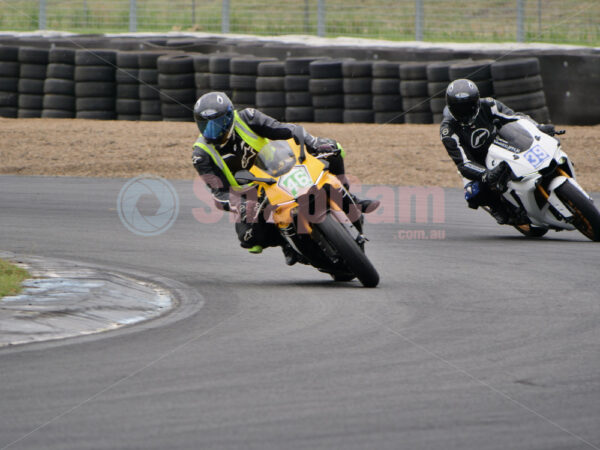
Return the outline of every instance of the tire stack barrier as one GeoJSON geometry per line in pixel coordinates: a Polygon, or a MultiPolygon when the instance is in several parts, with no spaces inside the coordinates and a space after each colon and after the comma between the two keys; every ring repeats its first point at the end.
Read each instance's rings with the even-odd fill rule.
{"type": "Polygon", "coordinates": [[[405,122],[411,124],[429,124],[433,123],[433,116],[431,111],[428,90],[427,69],[428,63],[424,62],[410,62],[400,64],[399,70],[400,78],[400,92],[402,96],[402,105],[405,112],[405,122]]]}
{"type": "Polygon", "coordinates": [[[240,110],[246,108],[254,108],[256,105],[256,81],[258,73],[258,67],[261,62],[276,61],[272,58],[258,58],[251,56],[241,56],[230,59],[230,86],[233,91],[231,99],[236,108],[240,110]]]}
{"type": "Polygon", "coordinates": [[[374,122],[380,124],[399,124],[405,121],[402,105],[402,98],[400,94],[399,71],[399,63],[386,61],[378,61],[373,63],[372,70],[373,79],[372,83],[374,122]]]}
{"type": "Polygon", "coordinates": [[[345,61],[342,66],[344,99],[344,108],[343,119],[344,123],[373,123],[374,119],[372,87],[372,61],[345,61]]]}
{"type": "Polygon", "coordinates": [[[539,62],[538,58],[524,58],[496,62],[491,65],[491,71],[496,98],[517,112],[522,112],[528,115],[538,122],[543,123],[550,123],[550,114],[546,104],[539,62]]]}
{"type": "Polygon", "coordinates": [[[116,82],[116,111],[118,120],[140,120],[141,106],[139,95],[139,52],[122,51],[117,53],[117,67],[115,76],[116,82]]]}
{"type": "Polygon", "coordinates": [[[108,120],[116,119],[115,106],[116,85],[115,81],[116,51],[101,49],[82,49],[75,52],[75,69],[74,73],[76,102],[76,118],[108,120]]]}
{"type": "Polygon", "coordinates": [[[231,53],[227,54],[223,53],[224,54],[216,54],[211,56],[209,63],[210,75],[210,87],[211,91],[217,91],[224,92],[231,100],[232,94],[230,83],[230,63],[232,58],[241,55],[231,53]]]}
{"type": "Polygon", "coordinates": [[[210,67],[209,69],[210,56],[202,54],[192,54],[195,76],[196,100],[200,97],[206,93],[210,92],[210,67]]]}
{"type": "Polygon", "coordinates": [[[160,89],[158,83],[158,74],[157,61],[160,56],[170,53],[167,52],[141,52],[138,56],[138,74],[139,80],[138,93],[140,101],[140,119],[144,121],[162,121],[162,113],[160,95],[160,89]]]}
{"type": "Polygon", "coordinates": [[[285,121],[286,100],[286,96],[284,84],[285,80],[285,66],[283,61],[271,61],[269,62],[261,62],[258,66],[258,75],[256,79],[256,107],[266,114],[280,121],[285,121]]]}
{"type": "Polygon", "coordinates": [[[158,83],[160,90],[161,108],[163,120],[168,121],[193,121],[193,109],[196,99],[195,75],[193,59],[189,54],[167,54],[159,57],[157,61],[158,75],[158,83]]]}
{"type": "Polygon", "coordinates": [[[430,98],[430,106],[433,116],[433,123],[441,123],[443,116],[443,111],[446,105],[445,95],[447,87],[451,80],[450,79],[449,69],[451,65],[456,63],[456,61],[442,61],[428,64],[427,69],[427,78],[428,82],[427,87],[427,92],[430,98]]]}
{"type": "Polygon", "coordinates": [[[491,69],[492,60],[481,60],[477,61],[462,61],[450,66],[449,71],[450,78],[453,80],[463,78],[467,78],[474,82],[479,89],[480,97],[493,97],[494,93],[492,80],[491,69]]]}
{"type": "Polygon", "coordinates": [[[18,57],[20,65],[19,70],[18,93],[19,91],[18,106],[18,118],[38,118],[42,115],[44,95],[44,81],[46,77],[49,50],[47,48],[25,47],[20,47],[18,57]]]}
{"type": "Polygon", "coordinates": [[[323,58],[315,57],[293,57],[285,59],[285,75],[284,86],[286,94],[286,111],[285,116],[287,121],[292,122],[314,122],[314,109],[312,105],[312,97],[309,91],[310,71],[310,63],[323,58]]]}
{"type": "Polygon", "coordinates": [[[18,61],[19,48],[14,46],[3,46],[0,46],[0,117],[18,118],[18,86],[20,69],[20,65],[18,61]]]}
{"type": "Polygon", "coordinates": [[[43,108],[41,117],[46,118],[75,118],[75,83],[74,79],[75,49],[56,47],[51,49],[50,48],[46,76],[44,83],[44,91],[43,108]]]}
{"type": "Polygon", "coordinates": [[[309,91],[312,97],[312,104],[314,108],[314,122],[337,123],[343,123],[344,103],[343,75],[342,68],[344,60],[331,60],[319,60],[311,62],[309,65],[310,78],[309,83],[309,91]]]}

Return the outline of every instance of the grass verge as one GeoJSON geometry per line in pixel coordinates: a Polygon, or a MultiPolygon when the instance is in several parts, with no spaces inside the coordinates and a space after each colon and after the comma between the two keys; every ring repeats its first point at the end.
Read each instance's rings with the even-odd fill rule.
{"type": "Polygon", "coordinates": [[[7,296],[18,294],[22,289],[22,282],[26,279],[31,277],[27,270],[18,267],[4,260],[0,259],[0,298],[7,296]]]}

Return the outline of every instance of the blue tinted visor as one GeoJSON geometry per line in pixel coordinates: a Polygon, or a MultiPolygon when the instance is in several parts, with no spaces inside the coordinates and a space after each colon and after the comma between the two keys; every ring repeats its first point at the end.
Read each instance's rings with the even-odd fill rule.
{"type": "Polygon", "coordinates": [[[230,128],[233,121],[233,111],[229,111],[222,116],[212,119],[202,119],[198,120],[198,126],[204,138],[208,140],[217,140],[229,131],[230,128]]]}

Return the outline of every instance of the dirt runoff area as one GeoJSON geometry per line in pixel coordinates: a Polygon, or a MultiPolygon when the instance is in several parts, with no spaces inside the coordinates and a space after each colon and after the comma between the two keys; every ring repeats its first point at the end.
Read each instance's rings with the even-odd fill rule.
{"type": "MultiPolygon", "coordinates": [[[[191,163],[192,146],[198,133],[194,122],[145,122],[56,119],[12,119],[0,118],[1,141],[0,146],[0,174],[105,177],[127,178],[143,174],[152,174],[171,179],[191,179],[197,175],[191,163]]],[[[448,156],[439,139],[439,125],[318,124],[306,122],[305,127],[313,135],[333,138],[341,142],[347,152],[346,163],[347,173],[364,184],[460,187],[461,181],[454,164],[448,156]]],[[[567,129],[567,134],[561,137],[563,147],[575,164],[579,181],[589,191],[600,192],[600,125],[585,127],[580,126],[558,127],[567,129]]]]}

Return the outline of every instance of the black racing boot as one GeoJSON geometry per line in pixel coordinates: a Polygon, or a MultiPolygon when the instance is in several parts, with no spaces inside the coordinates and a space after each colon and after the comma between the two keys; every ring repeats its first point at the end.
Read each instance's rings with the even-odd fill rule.
{"type": "Polygon", "coordinates": [[[286,242],[282,244],[282,249],[285,259],[285,261],[286,265],[291,266],[297,263],[298,261],[298,256],[296,251],[291,247],[289,243],[286,242]]]}
{"type": "Polygon", "coordinates": [[[363,214],[368,214],[374,211],[379,207],[381,202],[378,200],[364,199],[360,199],[355,195],[349,192],[348,187],[346,189],[353,203],[355,203],[363,214]]]}

